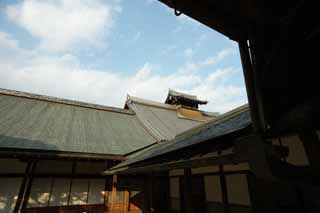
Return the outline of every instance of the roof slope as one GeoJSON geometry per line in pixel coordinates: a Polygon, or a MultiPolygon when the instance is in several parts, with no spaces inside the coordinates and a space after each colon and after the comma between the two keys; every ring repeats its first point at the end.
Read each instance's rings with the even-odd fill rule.
{"type": "Polygon", "coordinates": [[[146,100],[139,98],[128,96],[128,99],[126,103],[129,109],[133,110],[148,129],[150,132],[152,134],[160,141],[173,139],[176,135],[186,130],[194,127],[216,117],[215,114],[210,114],[205,112],[194,110],[182,108],[180,106],[165,104],[158,102],[146,100]]]}
{"type": "Polygon", "coordinates": [[[156,141],[143,126],[136,116],[132,111],[84,103],[25,93],[0,89],[0,148],[13,148],[58,151],[104,154],[115,154],[120,155],[128,153],[152,144],[156,141]]]}
{"type": "Polygon", "coordinates": [[[234,132],[238,131],[247,127],[251,124],[251,119],[249,109],[247,104],[234,110],[220,116],[216,119],[198,126],[194,128],[188,130],[176,136],[176,138],[171,141],[163,143],[159,143],[152,146],[146,149],[127,157],[129,159],[113,168],[113,169],[117,169],[149,159],[168,153],[174,151],[194,145],[206,141],[211,140],[224,135],[234,132]]]}

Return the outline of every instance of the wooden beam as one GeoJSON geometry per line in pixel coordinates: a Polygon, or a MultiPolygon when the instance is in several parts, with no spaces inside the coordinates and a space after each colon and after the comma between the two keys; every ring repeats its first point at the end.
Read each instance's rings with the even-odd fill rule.
{"type": "Polygon", "coordinates": [[[188,213],[195,213],[193,202],[192,189],[192,177],[191,168],[185,168],[184,171],[184,185],[183,185],[185,193],[184,198],[185,198],[184,200],[185,212],[188,213]]]}
{"type": "Polygon", "coordinates": [[[127,159],[122,155],[101,154],[83,153],[70,152],[56,151],[50,151],[46,152],[42,151],[36,151],[24,149],[18,149],[20,150],[9,148],[1,148],[0,151],[0,158],[13,158],[26,157],[36,159],[71,159],[69,158],[76,159],[84,159],[109,160],[113,160],[122,161],[127,159]]]}
{"type": "Polygon", "coordinates": [[[23,199],[25,193],[26,187],[29,177],[30,170],[32,166],[33,162],[31,162],[29,161],[28,163],[25,171],[23,180],[21,185],[20,188],[17,200],[15,206],[13,213],[14,211],[14,213],[18,213],[21,207],[23,199]]]}
{"type": "Polygon", "coordinates": [[[35,168],[36,170],[37,161],[34,161],[31,168],[29,175],[29,180],[26,187],[25,195],[24,195],[22,204],[21,208],[21,212],[24,212],[27,206],[31,190],[32,184],[33,183],[35,168]]]}
{"type": "Polygon", "coordinates": [[[224,172],[223,165],[220,164],[219,167],[219,174],[221,187],[222,193],[222,198],[224,209],[224,213],[228,213],[230,212],[229,205],[228,195],[227,186],[226,180],[224,172]]]}
{"type": "Polygon", "coordinates": [[[112,184],[112,197],[111,210],[110,210],[112,213],[114,206],[115,202],[116,204],[116,200],[117,184],[117,175],[113,175],[112,184]]]}
{"type": "Polygon", "coordinates": [[[76,169],[76,161],[73,161],[72,167],[72,171],[70,183],[69,189],[68,198],[67,204],[70,205],[71,197],[71,196],[73,181],[76,169]]]}
{"type": "Polygon", "coordinates": [[[261,121],[259,115],[259,108],[258,103],[256,97],[256,92],[254,83],[255,79],[254,77],[252,63],[247,43],[247,41],[245,40],[239,42],[239,48],[241,59],[242,66],[244,75],[247,94],[249,104],[250,108],[252,122],[255,132],[260,133],[262,130],[261,121]]]}
{"type": "MultiPolygon", "coordinates": [[[[171,162],[156,164],[138,167],[134,167],[130,168],[131,167],[120,168],[119,170],[115,170],[112,172],[119,174],[129,174],[150,172],[154,171],[155,172],[170,170],[174,169],[193,168],[202,167],[212,165],[227,164],[231,164],[244,162],[248,161],[246,156],[241,156],[237,154],[228,154],[220,157],[209,157],[194,159],[182,160],[171,162]]],[[[106,176],[109,173],[105,173],[106,176]]]]}
{"type": "Polygon", "coordinates": [[[109,202],[109,192],[110,188],[109,187],[111,186],[112,182],[111,182],[109,177],[108,176],[105,180],[105,184],[104,199],[104,211],[106,212],[110,211],[108,210],[109,204],[108,206],[109,202]]]}

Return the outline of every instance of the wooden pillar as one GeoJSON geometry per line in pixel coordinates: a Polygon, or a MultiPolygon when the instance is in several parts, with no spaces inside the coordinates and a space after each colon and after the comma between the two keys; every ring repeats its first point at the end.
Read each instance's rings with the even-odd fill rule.
{"type": "Polygon", "coordinates": [[[124,193],[124,211],[122,212],[126,213],[128,212],[129,206],[130,193],[128,188],[126,186],[124,193]]]}
{"type": "Polygon", "coordinates": [[[245,40],[239,42],[239,47],[242,65],[244,76],[247,94],[249,104],[250,108],[251,117],[253,125],[255,132],[259,133],[260,132],[262,131],[262,124],[259,112],[259,107],[257,99],[256,89],[254,84],[255,80],[253,71],[253,67],[252,62],[250,58],[250,54],[248,48],[247,41],[245,40]]]}
{"type": "Polygon", "coordinates": [[[224,213],[228,213],[230,212],[229,207],[228,194],[227,189],[227,185],[224,173],[223,165],[219,165],[219,174],[221,187],[222,193],[222,198],[224,209],[224,213]]]}
{"type": "Polygon", "coordinates": [[[67,205],[70,205],[71,197],[72,188],[74,176],[75,176],[76,168],[76,164],[77,164],[75,160],[74,160],[72,164],[72,171],[70,184],[69,189],[68,198],[67,205]]]}
{"type": "Polygon", "coordinates": [[[111,212],[113,211],[115,203],[116,203],[116,196],[117,186],[116,188],[117,182],[117,175],[113,175],[112,184],[112,196],[111,200],[112,198],[111,208],[111,212]]]}
{"type": "Polygon", "coordinates": [[[35,162],[29,161],[26,168],[23,180],[21,184],[18,196],[15,207],[13,212],[16,213],[18,213],[21,207],[23,200],[24,194],[25,196],[26,187],[28,183],[29,179],[29,175],[33,164],[35,162]]]}
{"type": "Polygon", "coordinates": [[[34,173],[36,168],[37,161],[34,161],[31,168],[29,175],[29,181],[28,181],[24,197],[23,196],[23,200],[21,208],[21,212],[24,212],[27,206],[29,197],[30,195],[32,185],[34,177],[34,173]]]}
{"type": "Polygon", "coordinates": [[[150,177],[150,187],[149,185],[150,199],[149,197],[150,201],[150,205],[149,208],[150,206],[149,210],[150,208],[150,213],[153,213],[155,211],[154,208],[154,181],[155,183],[154,178],[154,174],[153,171],[150,177]]]}
{"type": "Polygon", "coordinates": [[[108,176],[107,176],[105,184],[104,200],[104,207],[105,205],[104,209],[106,213],[107,212],[109,211],[109,193],[111,193],[110,190],[112,188],[110,188],[112,185],[112,181],[110,177],[108,176]]]}
{"type": "Polygon", "coordinates": [[[185,212],[188,213],[195,213],[193,204],[192,193],[192,177],[191,168],[185,168],[184,171],[184,190],[185,193],[184,198],[185,212]]]}

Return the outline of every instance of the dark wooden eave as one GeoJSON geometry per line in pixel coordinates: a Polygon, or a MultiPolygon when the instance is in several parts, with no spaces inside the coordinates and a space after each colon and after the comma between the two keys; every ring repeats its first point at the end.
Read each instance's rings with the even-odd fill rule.
{"type": "Polygon", "coordinates": [[[1,148],[0,151],[0,158],[23,158],[44,159],[82,159],[103,160],[109,160],[122,161],[126,159],[125,157],[121,155],[103,154],[87,153],[65,152],[51,151],[37,150],[15,149],[5,148],[1,148]]]}
{"type": "Polygon", "coordinates": [[[246,33],[245,28],[247,23],[252,19],[257,16],[257,11],[254,5],[252,0],[228,0],[220,1],[201,0],[197,1],[187,0],[159,0],[162,2],[177,11],[181,12],[186,15],[215,30],[225,35],[233,40],[240,41],[246,37],[246,33]]]}

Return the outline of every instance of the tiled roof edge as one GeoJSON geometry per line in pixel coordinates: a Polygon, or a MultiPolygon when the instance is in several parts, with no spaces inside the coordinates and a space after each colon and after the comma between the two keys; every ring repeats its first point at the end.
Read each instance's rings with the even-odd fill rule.
{"type": "Polygon", "coordinates": [[[100,110],[126,114],[134,115],[135,113],[131,110],[123,109],[119,108],[111,107],[95,104],[78,101],[65,99],[49,96],[42,95],[25,92],[18,91],[14,90],[4,89],[0,88],[0,94],[10,96],[20,97],[25,98],[43,101],[74,106],[100,110]]]}

